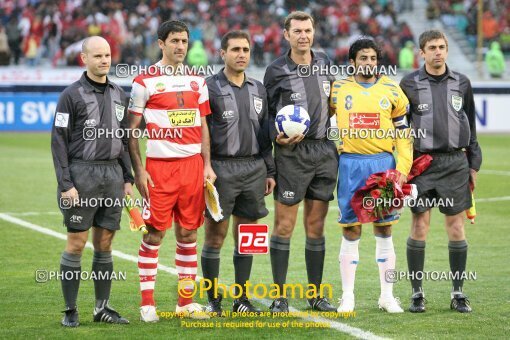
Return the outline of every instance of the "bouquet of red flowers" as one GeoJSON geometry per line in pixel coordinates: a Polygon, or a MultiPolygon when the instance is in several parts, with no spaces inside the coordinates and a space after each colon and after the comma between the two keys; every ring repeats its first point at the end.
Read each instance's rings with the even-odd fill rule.
{"type": "MultiPolygon", "coordinates": [[[[384,172],[375,173],[369,176],[364,186],[356,191],[351,200],[351,205],[360,223],[367,223],[382,219],[386,216],[395,213],[402,208],[407,200],[417,198],[417,190],[416,185],[410,184],[399,185],[398,180],[400,173],[396,170],[392,169],[384,172]]],[[[410,173],[408,177],[408,181],[425,171],[431,163],[432,159],[431,155],[423,155],[415,160],[410,173]]]]}

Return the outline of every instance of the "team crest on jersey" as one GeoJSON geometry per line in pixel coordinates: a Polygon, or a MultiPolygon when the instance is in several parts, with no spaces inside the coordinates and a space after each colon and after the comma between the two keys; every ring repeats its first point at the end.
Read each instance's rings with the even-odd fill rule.
{"type": "Polygon", "coordinates": [[[383,97],[380,101],[379,103],[380,107],[384,110],[388,109],[390,105],[390,103],[387,97],[383,97]]]}
{"type": "Polygon", "coordinates": [[[458,111],[462,108],[463,101],[462,97],[454,95],[452,95],[452,105],[455,110],[458,111]]]}
{"type": "Polygon", "coordinates": [[[120,104],[115,104],[115,113],[118,120],[118,121],[122,121],[123,117],[124,119],[125,106],[119,105],[120,104]]]}
{"type": "Polygon", "coordinates": [[[263,101],[261,97],[255,96],[254,95],[253,100],[254,108],[257,114],[260,114],[262,110],[263,106],[263,101]]]}
{"type": "Polygon", "coordinates": [[[330,82],[328,81],[323,81],[323,89],[325,93],[328,97],[330,96],[331,86],[330,82]]]}
{"type": "Polygon", "coordinates": [[[160,82],[155,85],[156,91],[161,92],[165,91],[165,87],[164,83],[160,82]]]}
{"type": "Polygon", "coordinates": [[[190,86],[192,90],[196,92],[197,91],[199,90],[199,86],[197,82],[195,81],[191,81],[190,86]]]}

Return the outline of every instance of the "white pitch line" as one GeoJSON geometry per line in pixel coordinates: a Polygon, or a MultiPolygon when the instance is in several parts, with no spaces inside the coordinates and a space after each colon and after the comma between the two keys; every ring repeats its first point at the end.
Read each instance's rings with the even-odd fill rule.
{"type": "Polygon", "coordinates": [[[490,202],[506,201],[510,200],[510,196],[504,196],[502,197],[484,198],[476,198],[475,196],[475,203],[490,202]]]}
{"type": "MultiPolygon", "coordinates": [[[[370,332],[329,319],[325,318],[308,316],[309,317],[299,317],[302,319],[313,322],[330,323],[330,328],[350,335],[361,339],[378,340],[389,339],[378,336],[370,332]]],[[[31,230],[63,240],[67,240],[67,236],[64,234],[23,220],[4,213],[0,213],[0,218],[6,221],[31,230]]],[[[120,251],[113,250],[112,255],[117,257],[134,263],[138,263],[138,257],[124,253],[120,251]]],[[[158,265],[158,269],[174,275],[178,275],[177,269],[159,264],[158,265]]],[[[267,306],[271,305],[271,301],[264,299],[253,299],[267,306]]],[[[89,242],[86,242],[86,248],[93,249],[93,245],[89,242]]],[[[288,309],[292,312],[297,312],[299,311],[291,307],[288,309]]],[[[196,277],[196,282],[202,279],[198,274],[196,277]]]]}
{"type": "MultiPolygon", "coordinates": [[[[501,197],[481,198],[479,198],[475,197],[475,199],[476,203],[493,202],[506,201],[510,200],[510,196],[501,196],[501,197]]],[[[328,208],[329,211],[338,211],[338,207],[337,204],[334,204],[331,202],[328,208]]],[[[271,206],[267,207],[268,210],[273,212],[275,210],[274,206],[271,206]]]]}
{"type": "Polygon", "coordinates": [[[61,215],[61,213],[60,212],[52,211],[48,211],[46,212],[5,212],[3,213],[8,215],[23,216],[28,216],[47,215],[61,215]]]}
{"type": "Polygon", "coordinates": [[[510,176],[510,171],[492,170],[486,170],[482,169],[481,168],[480,173],[486,174],[499,175],[506,176],[510,176]]]}
{"type": "MultiPolygon", "coordinates": [[[[45,212],[6,212],[0,213],[1,214],[12,216],[12,215],[19,216],[26,216],[49,215],[61,215],[61,212],[50,211],[45,212]]],[[[510,196],[503,196],[499,197],[481,198],[475,197],[476,203],[493,202],[506,201],[510,200],[510,196]]],[[[338,211],[338,207],[335,200],[334,202],[330,202],[328,209],[330,211],[338,211]]],[[[268,206],[267,209],[272,212],[275,210],[273,206],[268,206]]]]}

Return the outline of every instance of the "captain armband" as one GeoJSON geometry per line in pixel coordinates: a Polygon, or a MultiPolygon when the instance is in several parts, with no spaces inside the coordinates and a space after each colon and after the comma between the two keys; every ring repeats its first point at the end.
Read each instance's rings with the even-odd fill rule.
{"type": "Polygon", "coordinates": [[[404,115],[396,118],[394,118],[392,119],[394,127],[397,129],[405,129],[409,128],[408,119],[407,121],[407,116],[404,115]]]}

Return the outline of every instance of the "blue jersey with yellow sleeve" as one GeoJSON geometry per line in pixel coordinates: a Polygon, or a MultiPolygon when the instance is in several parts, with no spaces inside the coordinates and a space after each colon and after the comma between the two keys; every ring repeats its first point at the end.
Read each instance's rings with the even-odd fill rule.
{"type": "Polygon", "coordinates": [[[330,98],[330,110],[336,117],[340,137],[343,143],[343,152],[348,153],[369,155],[384,152],[393,153],[393,145],[397,145],[397,169],[406,176],[409,172],[412,162],[412,149],[410,134],[400,133],[394,133],[399,129],[405,129],[409,132],[406,117],[409,106],[409,101],[397,83],[385,76],[378,78],[375,84],[365,88],[352,77],[334,81],[330,98]]]}

